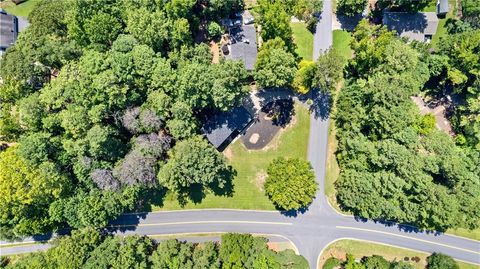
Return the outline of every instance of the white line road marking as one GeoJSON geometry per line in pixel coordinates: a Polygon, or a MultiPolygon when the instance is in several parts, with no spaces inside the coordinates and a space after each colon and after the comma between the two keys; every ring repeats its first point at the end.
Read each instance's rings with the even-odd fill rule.
{"type": "Polygon", "coordinates": [[[476,254],[480,254],[480,252],[475,251],[458,247],[453,246],[441,243],[435,242],[417,238],[401,235],[388,232],[373,230],[361,228],[352,227],[340,226],[336,226],[336,228],[341,229],[346,229],[363,231],[375,233],[378,233],[392,236],[404,238],[408,239],[432,244],[441,246],[455,249],[459,250],[476,254]]]}
{"type": "Polygon", "coordinates": [[[178,225],[199,224],[250,224],[271,225],[293,225],[293,223],[285,222],[271,222],[251,221],[190,221],[186,222],[175,222],[155,223],[133,224],[118,225],[114,225],[106,226],[111,228],[122,227],[128,227],[135,226],[139,227],[152,226],[159,226],[178,225]]]}

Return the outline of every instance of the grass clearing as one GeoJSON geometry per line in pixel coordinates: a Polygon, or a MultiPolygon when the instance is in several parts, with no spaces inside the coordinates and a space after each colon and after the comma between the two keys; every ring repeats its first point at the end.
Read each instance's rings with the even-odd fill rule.
{"type": "Polygon", "coordinates": [[[306,60],[313,60],[313,34],[306,28],[306,24],[303,22],[293,22],[290,24],[293,32],[293,36],[294,42],[297,46],[296,53],[301,57],[306,60]]]}
{"type": "Polygon", "coordinates": [[[308,140],[310,119],[308,109],[300,104],[295,104],[295,118],[291,121],[296,123],[279,132],[270,143],[267,149],[252,151],[247,150],[239,139],[229,146],[224,152],[237,174],[234,179],[234,191],[233,196],[229,197],[207,194],[201,203],[197,204],[190,202],[183,207],[180,206],[173,195],[167,195],[162,207],[158,206],[153,206],[153,211],[166,210],[215,208],[249,209],[266,210],[275,210],[275,207],[258,185],[257,180],[257,176],[265,171],[270,162],[277,157],[295,157],[306,159],[307,155],[308,140]]]}
{"type": "MultiPolygon", "coordinates": [[[[336,136],[336,131],[335,118],[331,116],[329,123],[328,137],[327,160],[326,169],[325,190],[325,194],[329,202],[337,211],[342,212],[337,202],[336,198],[336,194],[335,183],[339,176],[340,170],[335,154],[338,146],[338,142],[336,136]]],[[[336,106],[337,99],[341,89],[344,84],[343,80],[336,86],[335,96],[332,108],[332,114],[335,114],[336,106]]]]}
{"type": "MultiPolygon", "coordinates": [[[[437,29],[435,35],[433,35],[432,39],[430,44],[432,48],[436,49],[438,46],[440,39],[448,34],[445,26],[448,19],[453,18],[454,18],[456,13],[457,13],[456,6],[456,0],[448,0],[449,4],[449,12],[446,16],[445,18],[439,20],[438,28],[437,29]]],[[[431,11],[435,12],[436,10],[436,1],[435,1],[425,8],[425,11],[431,11]],[[432,10],[431,6],[434,5],[432,10]]]]}
{"type": "Polygon", "coordinates": [[[351,59],[353,55],[353,52],[350,46],[350,43],[352,38],[351,33],[348,32],[343,30],[334,30],[333,33],[333,42],[332,47],[335,49],[347,60],[351,59]]]}
{"type": "Polygon", "coordinates": [[[12,1],[8,0],[1,3],[0,2],[0,7],[9,13],[15,15],[15,16],[28,17],[28,16],[35,7],[41,0],[29,0],[18,5],[15,5],[12,1]]]}
{"type": "MultiPolygon", "coordinates": [[[[341,259],[345,259],[346,253],[351,253],[357,260],[365,256],[379,255],[390,261],[395,261],[404,260],[405,256],[409,258],[408,262],[418,269],[424,269],[426,266],[426,258],[429,254],[422,252],[375,243],[365,241],[361,241],[344,239],[335,242],[331,244],[321,253],[321,257],[319,260],[318,268],[322,268],[323,264],[328,258],[333,257],[341,259]],[[411,261],[412,256],[420,258],[419,262],[411,261]]],[[[458,262],[460,269],[473,269],[478,267],[472,264],[462,262],[458,262]]]]}
{"type": "Polygon", "coordinates": [[[472,230],[467,229],[463,228],[458,228],[456,229],[450,229],[445,233],[454,235],[468,238],[480,241],[480,228],[479,228],[472,230]]]}

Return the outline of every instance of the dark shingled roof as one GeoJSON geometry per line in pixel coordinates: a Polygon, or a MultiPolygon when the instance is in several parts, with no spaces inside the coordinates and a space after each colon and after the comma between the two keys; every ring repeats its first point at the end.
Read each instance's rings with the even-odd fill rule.
{"type": "Polygon", "coordinates": [[[244,63],[247,70],[253,70],[256,62],[257,54],[256,31],[254,25],[250,24],[248,25],[243,25],[237,28],[232,28],[231,31],[232,43],[230,46],[231,53],[226,57],[235,60],[242,60],[244,63]],[[244,40],[248,40],[248,43],[244,42],[244,40]]]}
{"type": "Polygon", "coordinates": [[[438,26],[439,21],[435,12],[418,12],[414,13],[400,12],[385,12],[383,18],[383,24],[385,24],[389,30],[394,30],[402,37],[406,37],[410,39],[410,40],[425,41],[425,35],[434,35],[438,26]]]}
{"type": "Polygon", "coordinates": [[[0,50],[5,50],[9,47],[13,45],[16,40],[18,32],[18,26],[17,19],[15,16],[8,14],[4,11],[0,9],[0,50]]]}
{"type": "Polygon", "coordinates": [[[448,13],[449,9],[449,5],[448,0],[438,0],[437,7],[437,14],[442,15],[448,13]]]}
{"type": "Polygon", "coordinates": [[[227,112],[211,111],[205,113],[205,117],[203,120],[203,125],[201,129],[211,144],[215,146],[217,149],[222,150],[239,134],[243,132],[253,120],[252,116],[244,106],[234,108],[227,112]]]}

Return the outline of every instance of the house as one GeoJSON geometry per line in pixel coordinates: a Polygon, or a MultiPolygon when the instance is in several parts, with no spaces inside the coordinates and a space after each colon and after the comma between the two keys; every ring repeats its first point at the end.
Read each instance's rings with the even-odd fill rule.
{"type": "Polygon", "coordinates": [[[253,70],[255,65],[258,51],[257,47],[256,34],[256,30],[253,24],[253,16],[246,10],[242,15],[240,22],[244,23],[238,23],[238,20],[234,20],[230,25],[233,25],[228,29],[229,31],[230,41],[228,45],[228,52],[224,54],[226,58],[236,60],[242,60],[244,63],[247,70],[253,70]]]}
{"type": "Polygon", "coordinates": [[[386,25],[388,29],[392,31],[396,31],[401,37],[405,37],[410,40],[414,40],[424,42],[430,42],[433,36],[436,32],[439,22],[439,20],[435,12],[418,12],[414,13],[402,12],[384,12],[383,19],[383,24],[386,25]]]}
{"type": "Polygon", "coordinates": [[[19,17],[9,14],[5,10],[0,9],[0,56],[10,47],[14,44],[17,39],[19,33],[25,29],[29,25],[27,20],[25,18],[19,17]]]}
{"type": "Polygon", "coordinates": [[[17,38],[19,32],[18,25],[18,20],[16,16],[11,15],[0,9],[0,55],[7,50],[6,49],[8,48],[14,44],[17,38]]]}
{"type": "Polygon", "coordinates": [[[239,106],[227,112],[216,111],[212,110],[208,111],[204,111],[204,117],[202,120],[202,126],[201,130],[204,134],[209,142],[220,151],[223,151],[238,135],[242,134],[253,121],[253,117],[244,106],[239,106]]]}
{"type": "Polygon", "coordinates": [[[449,5],[448,0],[438,0],[437,3],[436,10],[438,18],[439,17],[445,17],[446,15],[449,11],[449,5]]]}

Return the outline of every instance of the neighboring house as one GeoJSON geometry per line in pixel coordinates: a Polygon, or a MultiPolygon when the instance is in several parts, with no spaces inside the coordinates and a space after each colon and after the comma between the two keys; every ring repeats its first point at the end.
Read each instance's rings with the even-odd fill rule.
{"type": "Polygon", "coordinates": [[[29,24],[25,18],[19,17],[9,14],[5,10],[0,9],[0,56],[5,52],[7,48],[11,47],[17,39],[19,32],[23,31],[29,24]]]}
{"type": "Polygon", "coordinates": [[[383,23],[390,30],[396,31],[401,37],[405,37],[409,39],[424,42],[430,42],[433,36],[436,32],[439,22],[439,20],[435,12],[418,12],[414,13],[402,12],[385,12],[383,16],[383,23]]]}
{"type": "Polygon", "coordinates": [[[18,24],[18,20],[16,16],[11,15],[0,9],[0,55],[2,55],[6,50],[8,48],[14,44],[17,38],[19,31],[18,24]]]}
{"type": "Polygon", "coordinates": [[[232,20],[231,19],[223,20],[222,23],[228,30],[230,38],[230,42],[226,47],[222,47],[222,51],[227,59],[239,60],[243,61],[247,70],[253,70],[255,65],[258,51],[256,37],[256,30],[253,24],[253,16],[247,11],[246,11],[232,20]]]}
{"type": "Polygon", "coordinates": [[[201,130],[205,135],[209,142],[220,151],[223,151],[238,135],[242,134],[253,121],[253,117],[245,107],[241,106],[232,109],[227,112],[215,111],[207,111],[203,114],[206,115],[202,121],[203,124],[201,130]]]}
{"type": "Polygon", "coordinates": [[[436,5],[437,11],[437,16],[441,17],[445,17],[446,15],[449,11],[449,4],[448,0],[438,0],[437,3],[437,7],[436,5]]]}

